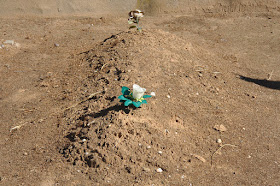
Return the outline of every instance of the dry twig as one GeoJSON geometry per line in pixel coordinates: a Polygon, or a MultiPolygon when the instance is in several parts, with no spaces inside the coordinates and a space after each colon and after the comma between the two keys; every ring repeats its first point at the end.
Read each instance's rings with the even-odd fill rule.
{"type": "Polygon", "coordinates": [[[10,131],[11,132],[14,130],[19,129],[28,123],[24,123],[24,124],[19,125],[11,128],[10,131]]]}
{"type": "Polygon", "coordinates": [[[65,110],[68,110],[74,107],[75,107],[80,104],[87,101],[92,98],[96,95],[101,93],[104,91],[99,91],[90,95],[85,99],[79,102],[74,104],[74,105],[71,106],[66,108],[65,110]]]}
{"type": "Polygon", "coordinates": [[[100,71],[104,70],[103,69],[103,67],[104,69],[107,64],[106,63],[101,67],[100,71]]]}
{"type": "Polygon", "coordinates": [[[237,146],[230,144],[223,144],[225,145],[221,145],[211,156],[211,167],[213,164],[213,156],[221,149],[226,146],[237,147],[237,146]]]}
{"type": "Polygon", "coordinates": [[[273,69],[268,75],[267,81],[268,80],[270,80],[272,76],[273,72],[273,69]]]}

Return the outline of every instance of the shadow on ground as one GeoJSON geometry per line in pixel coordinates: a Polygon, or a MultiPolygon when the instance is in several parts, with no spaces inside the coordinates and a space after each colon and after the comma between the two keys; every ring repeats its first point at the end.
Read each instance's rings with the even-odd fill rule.
{"type": "Polygon", "coordinates": [[[254,83],[267,88],[273,89],[280,90],[280,81],[273,81],[262,79],[256,79],[239,75],[241,80],[244,80],[245,81],[254,83]]]}

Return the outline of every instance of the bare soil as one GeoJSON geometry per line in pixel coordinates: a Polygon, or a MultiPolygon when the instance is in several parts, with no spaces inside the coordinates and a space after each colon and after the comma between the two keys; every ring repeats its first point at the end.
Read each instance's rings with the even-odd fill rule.
{"type": "Polygon", "coordinates": [[[0,146],[0,185],[207,185],[279,185],[280,157],[280,109],[280,52],[280,18],[278,14],[263,13],[245,14],[201,14],[185,15],[181,11],[167,14],[147,16],[141,21],[142,31],[128,30],[127,17],[117,17],[113,20],[111,16],[95,17],[3,18],[0,22],[0,44],[4,45],[0,50],[0,146]],[[124,107],[117,98],[121,93],[121,86],[131,87],[135,83],[146,88],[148,94],[155,92],[156,96],[147,99],[148,103],[140,108],[124,107]],[[14,40],[14,44],[3,44],[7,40],[14,40]]]}

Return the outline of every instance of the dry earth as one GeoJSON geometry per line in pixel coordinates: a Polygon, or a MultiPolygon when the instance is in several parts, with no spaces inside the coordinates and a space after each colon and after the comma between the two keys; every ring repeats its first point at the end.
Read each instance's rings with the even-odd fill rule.
{"type": "Polygon", "coordinates": [[[183,14],[181,11],[151,16],[147,15],[141,22],[142,32],[128,29],[127,18],[122,16],[113,19],[109,16],[97,17],[48,17],[2,18],[0,22],[0,43],[4,45],[0,50],[0,134],[1,156],[0,185],[245,185],[279,185],[280,157],[280,140],[279,136],[280,70],[279,64],[280,54],[280,18],[278,13],[262,12],[248,13],[245,8],[242,13],[217,13],[183,14]],[[125,107],[116,99],[121,93],[121,86],[131,87],[135,83],[146,88],[148,94],[155,92],[156,96],[148,99],[148,104],[136,109],[132,107],[125,107]],[[15,44],[4,44],[8,40],[14,40],[15,44]],[[162,169],[161,173],[157,172],[158,168],[162,169]]]}

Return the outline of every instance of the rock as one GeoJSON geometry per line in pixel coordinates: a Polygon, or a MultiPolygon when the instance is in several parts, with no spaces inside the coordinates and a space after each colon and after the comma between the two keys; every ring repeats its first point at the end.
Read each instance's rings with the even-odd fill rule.
{"type": "Polygon", "coordinates": [[[151,146],[147,146],[147,149],[151,149],[151,146]]]}
{"type": "Polygon", "coordinates": [[[217,139],[217,143],[221,144],[222,142],[222,140],[221,139],[217,139]]]}
{"type": "Polygon", "coordinates": [[[170,95],[166,95],[168,96],[166,97],[170,99],[172,97],[170,95]]]}
{"type": "Polygon", "coordinates": [[[223,125],[215,125],[213,128],[218,131],[223,132],[227,131],[227,128],[223,125]]]}
{"type": "Polygon", "coordinates": [[[143,171],[148,172],[152,171],[150,169],[150,168],[143,167],[143,171]]]}
{"type": "Polygon", "coordinates": [[[150,96],[151,95],[152,96],[156,96],[155,92],[151,92],[150,96]]]}
{"type": "Polygon", "coordinates": [[[164,153],[162,151],[158,151],[159,155],[160,154],[164,153]]]}
{"type": "Polygon", "coordinates": [[[15,45],[18,49],[19,48],[22,46],[18,43],[15,43],[15,45]]]}
{"type": "Polygon", "coordinates": [[[54,43],[55,48],[56,47],[57,47],[61,46],[57,43],[54,43]]]}
{"type": "Polygon", "coordinates": [[[159,167],[156,171],[156,172],[161,173],[164,171],[160,168],[159,167]]]}

